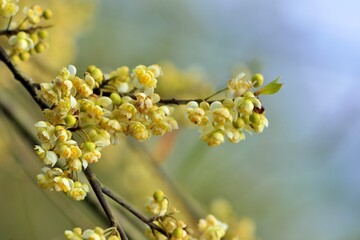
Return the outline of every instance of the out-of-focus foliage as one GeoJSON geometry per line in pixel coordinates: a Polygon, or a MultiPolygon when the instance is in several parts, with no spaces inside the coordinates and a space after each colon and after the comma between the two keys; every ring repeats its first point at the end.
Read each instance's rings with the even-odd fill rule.
{"type": "MultiPolygon", "coordinates": [[[[77,53],[77,48],[76,41],[77,37],[92,26],[91,20],[94,14],[96,3],[93,1],[78,0],[70,1],[46,0],[35,1],[44,9],[51,9],[53,13],[52,17],[43,25],[52,25],[54,26],[48,29],[49,35],[47,41],[51,47],[41,54],[37,54],[31,61],[20,63],[20,69],[25,72],[27,76],[32,77],[35,81],[40,82],[48,81],[58,72],[59,66],[65,66],[72,62],[77,53]]],[[[33,5],[34,1],[28,0],[21,0],[19,3],[19,13],[17,18],[21,19],[25,16],[22,13],[24,6],[28,7],[33,5]]],[[[13,84],[14,81],[8,81],[10,74],[3,66],[0,66],[0,70],[2,74],[1,84],[13,84]]],[[[9,19],[0,18],[0,24],[1,28],[6,28],[9,19]]],[[[4,36],[0,38],[2,46],[7,45],[7,38],[4,36]]]]}

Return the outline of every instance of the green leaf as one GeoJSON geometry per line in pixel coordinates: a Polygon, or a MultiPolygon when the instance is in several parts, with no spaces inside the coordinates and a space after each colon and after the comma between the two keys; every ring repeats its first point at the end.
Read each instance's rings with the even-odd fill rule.
{"type": "Polygon", "coordinates": [[[265,86],[255,92],[255,95],[266,94],[274,94],[278,92],[281,88],[283,84],[278,82],[280,79],[280,77],[277,78],[269,83],[265,86]]]}

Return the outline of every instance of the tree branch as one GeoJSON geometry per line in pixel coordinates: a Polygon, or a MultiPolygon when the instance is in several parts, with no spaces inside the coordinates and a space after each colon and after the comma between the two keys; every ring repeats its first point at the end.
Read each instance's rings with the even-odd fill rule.
{"type": "Polygon", "coordinates": [[[40,30],[50,28],[54,26],[52,25],[45,25],[47,26],[42,26],[32,27],[25,29],[10,29],[0,30],[0,35],[11,36],[11,35],[15,35],[20,32],[24,32],[31,33],[35,32],[36,30],[40,30]]]}
{"type": "Polygon", "coordinates": [[[1,46],[0,49],[0,59],[8,68],[12,73],[15,79],[19,81],[24,87],[31,96],[41,108],[42,109],[48,108],[48,107],[38,96],[36,90],[40,89],[40,84],[36,83],[35,84],[32,80],[25,77],[20,73],[10,59],[9,55],[6,52],[1,46]]]}
{"type": "MultiPolygon", "coordinates": [[[[21,123],[15,115],[11,108],[9,107],[0,98],[0,110],[3,111],[4,115],[15,128],[19,133],[25,140],[29,145],[32,149],[34,145],[38,145],[39,143],[38,139],[21,123]]],[[[89,208],[91,210],[95,213],[99,213],[100,209],[96,202],[90,198],[85,198],[84,202],[89,208]]],[[[98,214],[103,222],[106,223],[107,218],[106,218],[104,214],[98,214]]]]}
{"type": "Polygon", "coordinates": [[[112,191],[107,187],[106,186],[102,186],[101,189],[103,193],[112,199],[127,210],[133,214],[133,215],[146,224],[152,229],[157,231],[161,233],[165,236],[167,236],[166,232],[161,228],[153,223],[150,219],[143,215],[134,208],[126,203],[126,202],[112,191]]]}
{"type": "Polygon", "coordinates": [[[145,158],[149,161],[153,168],[165,181],[164,181],[169,187],[177,197],[187,210],[193,221],[195,223],[205,214],[202,209],[201,209],[195,205],[197,204],[192,203],[188,196],[185,195],[178,185],[169,175],[159,164],[152,152],[151,152],[143,145],[141,145],[129,143],[130,147],[134,149],[134,152],[141,154],[142,152],[143,156],[142,155],[141,159],[145,159],[145,158]]]}
{"type": "Polygon", "coordinates": [[[111,211],[110,207],[105,198],[103,194],[101,184],[94,174],[89,166],[84,170],[85,175],[89,182],[91,186],[107,217],[111,225],[116,227],[120,234],[121,239],[124,240],[128,240],[128,239],[124,231],[121,226],[117,223],[111,211]]]}

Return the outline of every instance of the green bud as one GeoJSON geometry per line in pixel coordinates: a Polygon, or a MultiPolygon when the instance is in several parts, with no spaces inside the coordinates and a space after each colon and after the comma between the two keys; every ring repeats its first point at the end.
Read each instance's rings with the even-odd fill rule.
{"type": "Polygon", "coordinates": [[[96,67],[95,65],[91,65],[87,67],[87,72],[91,73],[93,71],[97,68],[96,67]]]}
{"type": "Polygon", "coordinates": [[[39,40],[39,38],[37,34],[35,33],[34,33],[30,35],[31,40],[36,44],[39,40]]]}
{"type": "Polygon", "coordinates": [[[21,61],[25,61],[29,59],[31,55],[29,52],[21,52],[19,55],[19,57],[21,61]]]}
{"type": "Polygon", "coordinates": [[[173,236],[176,238],[181,238],[183,234],[181,233],[183,233],[183,229],[181,228],[176,228],[173,232],[173,236]]]}
{"type": "Polygon", "coordinates": [[[261,115],[257,113],[255,113],[255,112],[251,114],[249,118],[250,121],[254,124],[255,124],[259,123],[261,119],[261,115]]]}
{"type": "Polygon", "coordinates": [[[51,10],[50,9],[46,9],[43,13],[43,15],[42,16],[46,19],[50,19],[51,18],[53,14],[51,10]]]}
{"type": "Polygon", "coordinates": [[[44,39],[48,37],[48,32],[45,30],[43,29],[39,31],[38,34],[39,38],[44,39]]]}
{"type": "Polygon", "coordinates": [[[264,78],[262,74],[258,73],[254,74],[251,80],[253,84],[254,82],[254,87],[257,87],[255,88],[262,86],[264,82],[264,78]]]}
{"type": "Polygon", "coordinates": [[[156,202],[160,202],[164,200],[165,196],[165,194],[160,190],[158,190],[154,192],[153,197],[154,198],[156,202]]]}
{"type": "Polygon", "coordinates": [[[26,33],[22,31],[17,33],[17,38],[19,39],[23,39],[27,38],[27,33],[26,33]]]}
{"type": "Polygon", "coordinates": [[[101,83],[103,80],[103,75],[102,71],[98,68],[95,68],[94,70],[90,72],[91,76],[93,77],[96,82],[101,83]]]}
{"type": "Polygon", "coordinates": [[[44,45],[42,42],[38,42],[40,43],[36,44],[35,49],[36,53],[41,53],[45,51],[46,49],[45,43],[44,45]]]}
{"type": "Polygon", "coordinates": [[[118,93],[114,92],[112,94],[111,92],[110,98],[112,101],[114,105],[120,105],[121,103],[121,97],[118,93]]]}
{"type": "Polygon", "coordinates": [[[66,126],[71,128],[71,127],[75,126],[75,125],[77,121],[76,117],[72,115],[67,115],[64,120],[66,125],[66,126]]]}
{"type": "Polygon", "coordinates": [[[233,122],[233,126],[238,129],[242,129],[244,128],[246,124],[243,118],[238,118],[237,120],[233,122]]]}
{"type": "Polygon", "coordinates": [[[11,61],[14,63],[19,63],[20,59],[21,60],[19,56],[20,55],[14,54],[12,55],[11,56],[11,61]]]}
{"type": "Polygon", "coordinates": [[[94,142],[85,142],[83,148],[85,150],[92,152],[94,149],[95,151],[96,146],[94,142]]]}
{"type": "Polygon", "coordinates": [[[210,106],[208,102],[204,101],[202,102],[201,102],[199,106],[201,107],[199,108],[202,108],[204,110],[209,110],[210,108],[210,106]]]}

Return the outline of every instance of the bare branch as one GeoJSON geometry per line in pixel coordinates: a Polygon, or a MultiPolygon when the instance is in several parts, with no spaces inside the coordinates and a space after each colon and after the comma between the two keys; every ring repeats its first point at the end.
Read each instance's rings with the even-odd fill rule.
{"type": "Polygon", "coordinates": [[[103,193],[112,199],[123,207],[130,212],[136,217],[143,222],[149,226],[150,228],[159,232],[166,236],[167,236],[166,232],[161,228],[153,223],[150,219],[143,215],[134,208],[128,204],[121,198],[108,188],[104,186],[102,186],[101,189],[103,193]]]}
{"type": "Polygon", "coordinates": [[[121,239],[124,240],[128,240],[127,236],[122,228],[117,222],[113,215],[109,205],[106,200],[103,194],[101,184],[94,174],[89,166],[84,170],[85,175],[87,178],[94,192],[104,211],[111,225],[116,227],[120,234],[121,239]]]}
{"type": "Polygon", "coordinates": [[[31,96],[41,108],[42,109],[48,108],[48,107],[38,96],[36,91],[40,88],[40,84],[36,83],[22,75],[15,66],[10,59],[9,55],[6,52],[1,46],[0,49],[0,59],[8,68],[12,73],[15,79],[19,81],[21,83],[31,96]]]}
{"type": "Polygon", "coordinates": [[[11,36],[11,35],[15,35],[20,32],[24,32],[31,33],[36,32],[34,31],[50,28],[54,26],[52,25],[48,25],[46,26],[42,26],[32,27],[25,29],[8,29],[8,28],[4,30],[0,30],[0,35],[11,36]]]}

